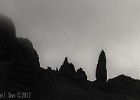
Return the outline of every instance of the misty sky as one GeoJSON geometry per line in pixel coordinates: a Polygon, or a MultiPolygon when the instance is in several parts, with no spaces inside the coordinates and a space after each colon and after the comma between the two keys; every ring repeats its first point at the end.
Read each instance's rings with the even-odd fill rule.
{"type": "Polygon", "coordinates": [[[70,62],[74,64],[76,68],[82,67],[86,71],[88,78],[92,80],[95,79],[95,70],[99,54],[102,49],[106,52],[107,60],[108,78],[114,77],[120,74],[125,74],[140,79],[140,0],[0,0],[0,12],[12,18],[15,24],[17,31],[17,36],[22,37],[29,38],[32,42],[40,57],[40,62],[42,67],[47,68],[47,66],[51,66],[53,68],[60,67],[63,62],[65,57],[67,56],[70,62]]]}

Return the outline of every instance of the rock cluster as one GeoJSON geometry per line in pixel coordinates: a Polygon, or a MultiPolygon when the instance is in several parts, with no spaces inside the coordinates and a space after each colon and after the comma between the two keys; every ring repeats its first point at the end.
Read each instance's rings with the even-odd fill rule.
{"type": "Polygon", "coordinates": [[[59,73],[61,76],[70,78],[82,80],[87,80],[87,76],[85,72],[84,72],[82,68],[79,68],[76,72],[75,68],[73,64],[68,62],[68,58],[66,57],[62,66],[60,67],[59,72],[59,73]]]}

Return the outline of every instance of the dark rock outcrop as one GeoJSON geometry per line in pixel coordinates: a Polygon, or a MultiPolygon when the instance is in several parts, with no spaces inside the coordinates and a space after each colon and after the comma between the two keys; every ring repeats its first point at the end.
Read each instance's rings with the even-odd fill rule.
{"type": "Polygon", "coordinates": [[[18,39],[18,43],[19,47],[20,51],[19,49],[20,52],[19,52],[23,59],[27,61],[28,65],[31,67],[37,67],[35,68],[40,67],[39,59],[38,55],[36,51],[33,47],[32,43],[27,39],[21,38],[16,38],[18,39]]]}
{"type": "Polygon", "coordinates": [[[68,62],[68,61],[67,57],[66,57],[62,66],[60,67],[59,72],[61,76],[65,77],[74,78],[76,72],[73,64],[68,62]]]}
{"type": "Polygon", "coordinates": [[[107,81],[109,93],[118,94],[122,94],[131,96],[136,98],[140,98],[139,94],[140,92],[140,80],[136,80],[130,77],[126,76],[122,74],[123,75],[120,75],[112,79],[110,79],[107,81]]]}
{"type": "Polygon", "coordinates": [[[15,53],[16,55],[16,46],[15,41],[16,43],[16,37],[15,28],[12,22],[12,20],[4,16],[0,16],[0,59],[1,61],[8,60],[12,59],[14,55],[15,53]]]}
{"type": "Polygon", "coordinates": [[[85,70],[84,72],[82,68],[79,68],[77,71],[76,76],[77,74],[78,80],[83,81],[87,80],[87,76],[85,72],[85,70]]]}
{"type": "Polygon", "coordinates": [[[102,50],[100,54],[97,66],[96,71],[96,80],[102,82],[106,82],[107,78],[107,74],[106,65],[106,59],[105,52],[102,50]]]}
{"type": "Polygon", "coordinates": [[[42,94],[42,89],[44,88],[41,75],[40,70],[39,58],[36,51],[33,47],[31,42],[27,39],[19,38],[16,37],[16,33],[14,25],[12,22],[12,20],[4,16],[1,16],[0,19],[0,78],[1,76],[0,85],[0,91],[5,90],[10,91],[14,90],[15,91],[25,91],[32,92],[32,96],[36,96],[32,98],[34,100],[36,100],[40,95],[41,92],[42,94]],[[19,87],[17,88],[15,87],[16,83],[19,87]],[[38,96],[37,96],[34,95],[38,94],[38,96]],[[27,88],[24,88],[25,87],[27,88]]]}

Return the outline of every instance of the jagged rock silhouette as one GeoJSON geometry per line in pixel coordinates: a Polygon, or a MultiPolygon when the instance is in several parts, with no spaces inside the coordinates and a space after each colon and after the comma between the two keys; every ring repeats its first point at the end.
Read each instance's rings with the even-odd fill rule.
{"type": "Polygon", "coordinates": [[[75,68],[73,64],[68,62],[68,58],[66,57],[63,64],[60,68],[59,70],[60,74],[61,75],[65,77],[74,78],[74,77],[76,73],[75,68]]]}
{"type": "MultiPolygon", "coordinates": [[[[138,80],[133,79],[124,75],[121,75],[115,78],[107,80],[106,60],[105,53],[106,52],[102,51],[99,57],[98,63],[97,65],[96,76],[97,80],[95,81],[89,81],[85,72],[82,68],[75,70],[75,68],[73,64],[68,62],[68,58],[66,57],[63,64],[62,65],[59,69],[54,70],[49,67],[46,69],[40,67],[39,58],[37,53],[29,39],[20,38],[16,37],[16,34],[15,27],[11,19],[1,15],[0,18],[0,93],[3,92],[10,92],[14,93],[21,92],[31,92],[31,98],[15,98],[12,100],[139,100],[140,98],[139,94],[140,92],[140,81],[138,80]]],[[[5,99],[0,97],[0,99],[4,100],[5,99]]]]}

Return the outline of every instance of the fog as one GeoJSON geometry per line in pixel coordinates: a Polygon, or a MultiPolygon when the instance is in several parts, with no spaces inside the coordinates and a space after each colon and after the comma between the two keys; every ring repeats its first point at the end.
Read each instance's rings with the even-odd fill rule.
{"type": "Polygon", "coordinates": [[[123,74],[131,76],[135,78],[140,78],[140,32],[140,0],[0,0],[0,12],[12,18],[15,24],[17,32],[17,37],[22,37],[29,38],[32,42],[39,55],[40,59],[41,67],[46,68],[49,66],[54,69],[61,66],[63,62],[65,57],[67,56],[70,62],[74,64],[76,68],[82,67],[86,72],[88,76],[88,79],[93,80],[95,79],[95,72],[96,66],[98,59],[99,54],[102,49],[106,52],[107,62],[108,76],[109,78],[114,77],[120,74],[123,74]]]}

